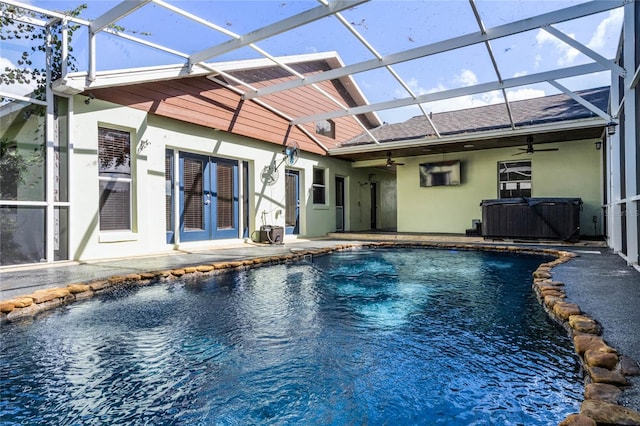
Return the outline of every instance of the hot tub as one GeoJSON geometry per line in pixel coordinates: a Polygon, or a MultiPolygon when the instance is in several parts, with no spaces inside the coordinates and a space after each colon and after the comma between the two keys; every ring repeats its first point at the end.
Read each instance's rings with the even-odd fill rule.
{"type": "Polygon", "coordinates": [[[482,201],[482,236],[486,238],[548,239],[575,242],[579,240],[580,234],[580,213],[582,202],[581,198],[522,198],[492,199],[482,201]]]}

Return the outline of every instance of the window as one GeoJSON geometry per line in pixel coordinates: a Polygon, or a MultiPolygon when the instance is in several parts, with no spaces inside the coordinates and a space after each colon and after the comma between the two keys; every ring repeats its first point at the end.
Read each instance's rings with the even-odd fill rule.
{"type": "Polygon", "coordinates": [[[316,134],[326,136],[335,139],[335,123],[331,120],[321,120],[315,123],[316,130],[316,134]]]}
{"type": "Polygon", "coordinates": [[[313,183],[312,187],[313,191],[313,204],[326,204],[326,194],[325,177],[325,169],[317,168],[313,168],[313,183]]]}
{"type": "Polygon", "coordinates": [[[509,162],[499,162],[499,198],[531,197],[532,193],[531,176],[532,178],[531,165],[531,161],[509,161],[509,162]]]}
{"type": "Polygon", "coordinates": [[[99,172],[99,188],[100,194],[99,207],[100,231],[131,231],[131,188],[132,184],[131,173],[130,136],[128,132],[99,127],[98,132],[99,172]]]}

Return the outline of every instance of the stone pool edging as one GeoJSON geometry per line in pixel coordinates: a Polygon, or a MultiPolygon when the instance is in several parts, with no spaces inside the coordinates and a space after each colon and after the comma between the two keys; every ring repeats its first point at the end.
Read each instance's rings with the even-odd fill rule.
{"type": "Polygon", "coordinates": [[[640,425],[640,413],[617,404],[618,397],[622,391],[621,387],[630,386],[625,375],[640,375],[640,368],[632,359],[621,356],[601,338],[602,329],[598,322],[582,312],[579,305],[567,302],[563,282],[553,281],[552,268],[569,261],[578,255],[571,252],[557,249],[523,247],[519,246],[470,243],[386,241],[341,244],[326,248],[293,250],[287,254],[188,266],[172,269],[112,276],[108,278],[69,284],[64,287],[42,289],[26,295],[0,301],[0,324],[32,318],[41,313],[66,304],[91,298],[96,295],[125,287],[140,286],[186,278],[194,278],[256,267],[298,262],[309,257],[324,255],[339,251],[374,247],[427,248],[477,251],[510,252],[552,256],[554,260],[540,264],[533,274],[532,287],[538,301],[552,319],[564,327],[573,339],[574,347],[585,373],[585,395],[579,413],[569,415],[558,426],[611,424],[630,425],[640,425]]]}
{"type": "Polygon", "coordinates": [[[539,302],[551,318],[565,328],[573,340],[575,351],[580,361],[585,377],[584,399],[581,404],[580,413],[570,414],[558,426],[621,425],[640,425],[640,413],[618,404],[618,400],[623,388],[632,386],[625,376],[640,375],[640,368],[634,360],[618,353],[616,349],[608,345],[602,337],[602,327],[597,321],[583,312],[577,304],[568,302],[563,282],[553,281],[552,268],[577,256],[566,251],[553,261],[541,264],[533,273],[533,289],[539,302]]]}

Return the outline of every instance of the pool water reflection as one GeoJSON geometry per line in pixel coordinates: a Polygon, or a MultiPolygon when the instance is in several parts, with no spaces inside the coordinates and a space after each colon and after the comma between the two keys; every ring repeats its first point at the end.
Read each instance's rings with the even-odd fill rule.
{"type": "Polygon", "coordinates": [[[548,319],[531,292],[531,272],[545,259],[534,255],[415,249],[364,249],[317,257],[314,262],[266,267],[214,276],[205,281],[187,281],[127,289],[55,310],[31,322],[2,326],[0,377],[0,421],[4,424],[461,424],[552,424],[579,410],[582,394],[581,377],[569,337],[548,319]]]}

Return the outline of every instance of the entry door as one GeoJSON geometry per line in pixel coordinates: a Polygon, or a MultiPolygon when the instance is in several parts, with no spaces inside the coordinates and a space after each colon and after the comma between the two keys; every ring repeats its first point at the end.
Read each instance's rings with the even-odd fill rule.
{"type": "Polygon", "coordinates": [[[336,209],[336,231],[340,232],[344,231],[345,214],[344,212],[345,198],[344,189],[345,185],[345,181],[343,177],[335,177],[336,197],[335,201],[336,209]]]}
{"type": "Polygon", "coordinates": [[[292,170],[285,170],[285,192],[286,190],[285,199],[285,232],[288,234],[299,234],[299,172],[292,170]]]}
{"type": "Polygon", "coordinates": [[[375,182],[371,182],[370,186],[371,202],[371,215],[370,228],[374,231],[377,227],[377,186],[375,182]]]}
{"type": "Polygon", "coordinates": [[[194,241],[233,238],[238,238],[238,162],[211,157],[180,153],[180,233],[181,241],[194,241]]]}

